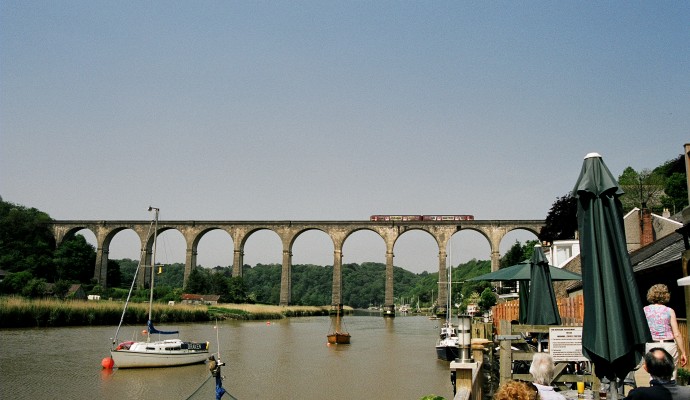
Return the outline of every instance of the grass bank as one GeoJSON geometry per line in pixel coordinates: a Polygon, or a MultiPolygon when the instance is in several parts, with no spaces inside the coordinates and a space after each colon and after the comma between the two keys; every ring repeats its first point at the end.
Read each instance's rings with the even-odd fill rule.
{"type": "Polygon", "coordinates": [[[283,306],[250,304],[220,304],[216,306],[209,306],[209,314],[212,318],[227,319],[259,320],[264,319],[278,319],[288,317],[295,317],[321,315],[329,315],[330,306],[283,306]]]}
{"type": "MultiPolygon", "coordinates": [[[[117,325],[121,320],[124,301],[94,301],[44,299],[29,299],[13,297],[0,297],[0,328],[52,327],[94,325],[117,325]]],[[[172,306],[157,302],[153,308],[153,320],[157,323],[210,321],[217,319],[255,320],[318,315],[328,315],[331,306],[282,306],[247,304],[222,304],[214,306],[199,306],[180,304],[172,306]]],[[[148,303],[129,303],[123,324],[134,325],[138,324],[145,325],[148,318],[148,303]]]]}

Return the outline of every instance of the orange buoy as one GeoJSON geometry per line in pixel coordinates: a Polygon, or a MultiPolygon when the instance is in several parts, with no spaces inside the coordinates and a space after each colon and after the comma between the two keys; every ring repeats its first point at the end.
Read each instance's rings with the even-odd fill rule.
{"type": "Polygon", "coordinates": [[[105,369],[112,369],[114,365],[114,360],[110,357],[105,357],[107,358],[103,358],[101,362],[101,366],[105,369]]]}
{"type": "Polygon", "coordinates": [[[270,321],[267,321],[266,324],[269,325],[270,325],[270,321]]]}

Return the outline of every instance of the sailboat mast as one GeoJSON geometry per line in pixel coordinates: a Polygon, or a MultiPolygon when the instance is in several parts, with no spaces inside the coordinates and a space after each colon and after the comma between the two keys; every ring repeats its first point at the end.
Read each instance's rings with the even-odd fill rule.
{"type": "Polygon", "coordinates": [[[155,208],[150,206],[149,211],[155,211],[154,222],[153,242],[152,257],[151,266],[150,289],[150,297],[148,315],[148,320],[151,321],[152,319],[152,307],[154,291],[155,264],[156,255],[157,237],[158,230],[157,228],[158,224],[159,208],[155,208]]]}
{"type": "Polygon", "coordinates": [[[451,321],[452,317],[452,265],[453,267],[452,260],[452,242],[449,242],[448,273],[448,301],[447,308],[448,306],[447,320],[451,321]]]}

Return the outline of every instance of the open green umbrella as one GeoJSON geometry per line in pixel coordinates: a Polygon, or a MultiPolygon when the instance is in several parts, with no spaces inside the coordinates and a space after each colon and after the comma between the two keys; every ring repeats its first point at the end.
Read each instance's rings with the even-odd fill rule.
{"type": "MultiPolygon", "coordinates": [[[[520,324],[527,324],[527,311],[530,302],[529,295],[532,277],[530,260],[526,260],[518,264],[489,273],[468,279],[470,281],[518,281],[520,286],[518,293],[520,302],[519,319],[520,324]]],[[[575,273],[546,264],[552,281],[571,280],[581,280],[581,276],[575,273]]]]}
{"type": "Polygon", "coordinates": [[[582,343],[583,354],[594,363],[596,375],[601,378],[605,377],[615,383],[615,378],[623,378],[637,366],[644,352],[646,342],[651,341],[651,335],[644,315],[641,301],[627,250],[622,209],[619,197],[623,192],[598,153],[590,153],[585,158],[581,172],[573,191],[578,203],[577,216],[581,256],[584,308],[582,343]]]}
{"type": "MultiPolygon", "coordinates": [[[[469,281],[529,281],[531,278],[531,264],[529,260],[525,260],[515,265],[497,270],[493,272],[467,279],[469,281]]],[[[552,281],[573,280],[580,280],[583,278],[580,275],[566,270],[549,265],[549,271],[552,281]]]]}
{"type": "Polygon", "coordinates": [[[525,323],[531,325],[561,325],[561,320],[553,287],[548,261],[541,246],[537,245],[534,249],[530,264],[531,275],[529,297],[527,312],[525,323]]]}

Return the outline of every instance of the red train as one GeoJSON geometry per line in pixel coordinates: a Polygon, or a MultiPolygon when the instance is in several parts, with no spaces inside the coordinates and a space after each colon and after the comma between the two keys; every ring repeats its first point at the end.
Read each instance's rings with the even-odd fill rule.
{"type": "Polygon", "coordinates": [[[474,220],[474,215],[373,215],[370,217],[370,221],[457,221],[474,220]]]}

